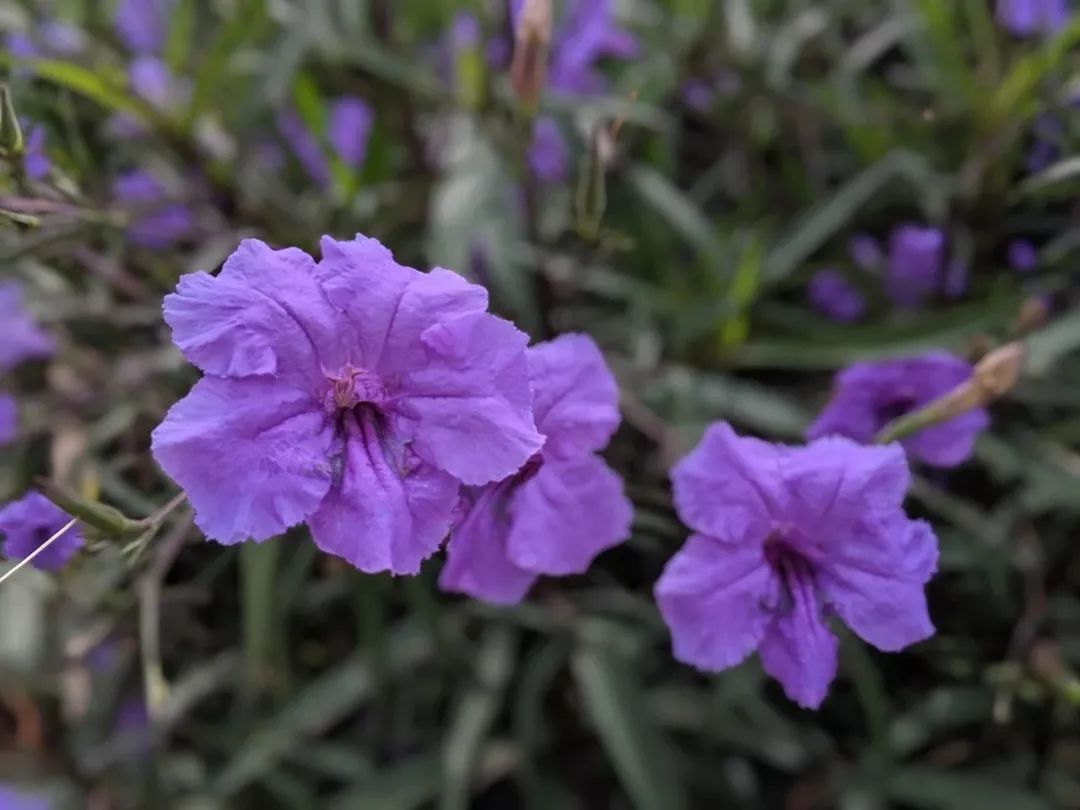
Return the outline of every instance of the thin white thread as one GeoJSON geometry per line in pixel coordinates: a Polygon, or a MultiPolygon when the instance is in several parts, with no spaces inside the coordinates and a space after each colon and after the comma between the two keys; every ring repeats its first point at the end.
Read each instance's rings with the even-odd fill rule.
{"type": "Polygon", "coordinates": [[[61,537],[74,526],[77,520],[73,518],[50,538],[12,568],[0,577],[0,584],[1,584],[16,573],[49,547],[50,545],[61,537]]]}

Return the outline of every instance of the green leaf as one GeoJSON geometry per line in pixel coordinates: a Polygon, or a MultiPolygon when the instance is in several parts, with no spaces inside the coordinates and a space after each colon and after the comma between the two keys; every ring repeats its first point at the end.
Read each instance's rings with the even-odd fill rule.
{"type": "MultiPolygon", "coordinates": [[[[586,710],[623,786],[637,810],[680,810],[687,807],[684,783],[666,737],[646,714],[647,703],[643,688],[635,679],[636,669],[616,651],[600,644],[584,641],[572,656],[572,670],[586,710]]],[[[604,638],[608,632],[598,620],[595,624],[595,637],[604,638]]]]}
{"type": "MultiPolygon", "coordinates": [[[[292,749],[321,734],[362,705],[373,695],[377,682],[368,652],[362,651],[351,656],[320,677],[312,681],[281,710],[252,732],[250,737],[226,765],[215,781],[215,792],[222,795],[233,795],[275,768],[278,762],[292,749]]],[[[412,674],[420,663],[430,657],[433,651],[430,635],[411,623],[395,627],[387,654],[386,668],[388,677],[412,674]]]]}
{"type": "Polygon", "coordinates": [[[445,810],[464,810],[469,806],[470,785],[474,768],[494,720],[503,702],[506,686],[514,670],[514,650],[518,635],[509,627],[496,625],[488,629],[477,654],[472,682],[455,703],[454,716],[444,742],[442,759],[445,778],[441,806],[445,810]]]}
{"type": "Polygon", "coordinates": [[[1073,312],[1064,315],[1026,340],[1026,355],[1025,364],[1027,372],[1036,376],[1046,375],[1064,357],[1080,348],[1080,312],[1073,312]]]}
{"type": "Polygon", "coordinates": [[[689,196],[676,186],[663,174],[649,166],[638,164],[625,172],[626,180],[641,199],[698,251],[707,262],[719,264],[723,255],[723,248],[710,221],[705,214],[689,196]]]}
{"type": "Polygon", "coordinates": [[[965,773],[922,766],[910,766],[896,772],[887,782],[886,790],[889,796],[898,801],[930,810],[1027,810],[1051,810],[1051,805],[1036,794],[998,781],[991,776],[965,773]]]}
{"type": "Polygon", "coordinates": [[[764,261],[764,277],[766,283],[777,283],[791,274],[836,234],[846,229],[876,196],[898,179],[907,181],[914,190],[931,193],[930,188],[941,181],[934,179],[932,170],[922,156],[905,150],[892,152],[847,182],[831,196],[813,205],[797,219],[791,230],[769,252],[764,261]]]}
{"type": "Polygon", "coordinates": [[[215,98],[223,96],[230,83],[227,68],[229,60],[247,44],[260,35],[268,18],[265,0],[241,0],[223,25],[218,27],[216,36],[201,60],[195,77],[188,122],[193,123],[209,106],[215,98]]]}

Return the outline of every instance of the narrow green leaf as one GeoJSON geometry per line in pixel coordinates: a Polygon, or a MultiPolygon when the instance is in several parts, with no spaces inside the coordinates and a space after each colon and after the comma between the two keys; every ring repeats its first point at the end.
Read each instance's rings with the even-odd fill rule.
{"type": "MultiPolygon", "coordinates": [[[[679,810],[688,806],[683,781],[665,735],[645,713],[648,705],[641,685],[634,680],[635,669],[615,651],[595,643],[584,642],[572,656],[572,670],[586,710],[625,790],[637,810],[679,810]]],[[[602,637],[607,633],[599,627],[596,636],[602,637]]]]}

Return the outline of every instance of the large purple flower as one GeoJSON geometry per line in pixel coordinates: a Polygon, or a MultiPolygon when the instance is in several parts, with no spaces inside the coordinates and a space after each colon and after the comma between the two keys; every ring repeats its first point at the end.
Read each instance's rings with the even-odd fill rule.
{"type": "Polygon", "coordinates": [[[923,227],[911,224],[903,224],[893,229],[889,243],[888,272],[886,282],[887,292],[896,304],[905,307],[916,307],[939,290],[943,282],[946,242],[944,233],[940,229],[923,227]]]}
{"type": "Polygon", "coordinates": [[[296,248],[273,250],[257,240],[244,240],[217,277],[201,272],[184,276],[163,308],[177,346],[205,375],[153,433],[153,453],[165,471],[186,490],[206,536],[224,543],[265,539],[306,520],[317,545],[368,572],[416,573],[422,560],[435,551],[449,529],[460,484],[481,485],[514,474],[544,443],[533,422],[524,335],[507,322],[487,313],[487,292],[445,269],[424,273],[399,265],[378,241],[360,236],[348,242],[323,237],[321,263],[296,248]]]}
{"type": "Polygon", "coordinates": [[[25,360],[44,358],[51,355],[55,349],[53,339],[39,327],[25,309],[20,286],[13,282],[2,282],[0,286],[0,372],[9,370],[25,360]]]}
{"type": "MultiPolygon", "coordinates": [[[[7,558],[20,560],[26,558],[65,525],[71,518],[40,493],[30,492],[21,499],[11,503],[0,510],[0,532],[5,538],[3,553],[7,558]]],[[[54,570],[62,567],[83,546],[83,537],[78,523],[32,560],[31,565],[43,570],[54,570]]]]}
{"type": "Polygon", "coordinates": [[[507,604],[519,602],[539,575],[565,575],[584,572],[598,553],[623,541],[629,532],[633,509],[622,491],[622,481],[595,453],[605,446],[619,422],[617,386],[596,344],[585,335],[566,335],[528,350],[536,425],[546,439],[544,449],[530,460],[521,471],[503,481],[467,490],[463,495],[463,515],[452,533],[440,582],[442,589],[463,592],[493,603],[507,604]]]}
{"type": "Polygon", "coordinates": [[[1068,24],[1071,14],[1068,0],[998,0],[995,15],[999,24],[1017,36],[1026,37],[1042,34],[1053,34],[1068,24]]]}
{"type": "MultiPolygon", "coordinates": [[[[928,403],[968,380],[972,373],[972,366],[962,359],[944,352],[931,352],[917,357],[875,362],[856,363],[837,375],[832,399],[806,433],[811,439],[829,435],[842,435],[866,444],[889,422],[928,403]]],[[[901,442],[911,455],[932,466],[951,467],[960,464],[971,455],[976,438],[989,424],[989,417],[985,409],[976,409],[917,432],[901,442]]]]}
{"type": "Polygon", "coordinates": [[[710,426],[700,444],[672,472],[676,510],[694,533],[667,566],[655,589],[660,610],[672,633],[675,658],[709,672],[733,667],[757,649],[765,670],[780,682],[789,697],[804,707],[815,708],[823,701],[837,667],[837,640],[825,623],[828,616],[837,616],[862,638],[883,651],[896,651],[933,635],[923,588],[936,569],[937,541],[928,524],[908,519],[901,507],[910,478],[901,447],[863,447],[843,438],[826,438],[804,447],[791,447],[740,437],[725,423],[710,426]]]}

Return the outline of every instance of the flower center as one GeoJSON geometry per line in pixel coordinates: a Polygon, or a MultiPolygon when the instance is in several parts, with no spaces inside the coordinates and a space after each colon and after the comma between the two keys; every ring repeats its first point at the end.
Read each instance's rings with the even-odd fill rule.
{"type": "Polygon", "coordinates": [[[325,406],[328,411],[350,410],[359,405],[367,404],[379,407],[389,400],[389,391],[379,375],[366,369],[348,366],[337,374],[329,377],[330,387],[325,396],[325,406]]]}
{"type": "Polygon", "coordinates": [[[876,409],[876,415],[880,425],[884,425],[912,411],[916,405],[916,397],[911,392],[899,392],[880,403],[876,409]]]}
{"type": "Polygon", "coordinates": [[[803,549],[797,533],[794,529],[780,528],[773,531],[766,539],[764,546],[764,555],[766,562],[775,573],[782,587],[779,593],[779,604],[769,605],[783,615],[793,609],[799,593],[808,587],[813,589],[813,562],[814,548],[803,549]]]}

